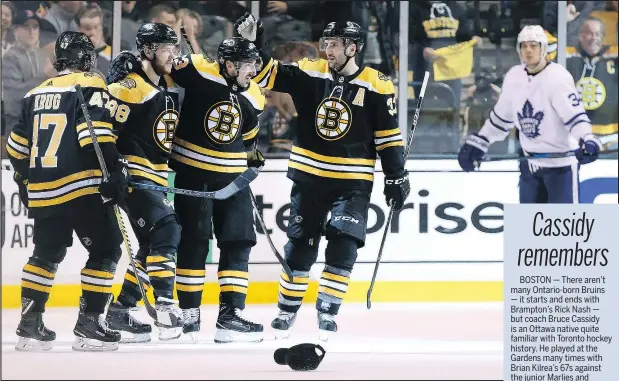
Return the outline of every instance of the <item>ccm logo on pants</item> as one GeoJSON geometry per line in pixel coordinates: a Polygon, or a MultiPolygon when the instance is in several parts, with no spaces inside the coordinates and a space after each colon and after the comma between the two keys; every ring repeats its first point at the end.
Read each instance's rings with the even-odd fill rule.
{"type": "Polygon", "coordinates": [[[351,222],[357,224],[359,224],[360,221],[352,217],[348,216],[336,216],[332,218],[334,222],[341,221],[351,222]]]}

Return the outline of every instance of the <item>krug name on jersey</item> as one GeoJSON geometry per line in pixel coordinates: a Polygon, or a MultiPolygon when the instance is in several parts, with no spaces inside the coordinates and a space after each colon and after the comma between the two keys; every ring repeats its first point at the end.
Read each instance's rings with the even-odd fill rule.
{"type": "Polygon", "coordinates": [[[324,100],[318,105],[316,115],[316,130],[319,136],[326,140],[336,140],[341,138],[347,134],[352,124],[352,113],[350,108],[344,101],[331,97],[324,100]]]}
{"type": "Polygon", "coordinates": [[[217,103],[210,108],[206,114],[204,121],[204,126],[207,136],[214,142],[218,144],[229,144],[233,142],[241,129],[241,112],[238,107],[234,105],[231,101],[223,101],[217,103]]]}

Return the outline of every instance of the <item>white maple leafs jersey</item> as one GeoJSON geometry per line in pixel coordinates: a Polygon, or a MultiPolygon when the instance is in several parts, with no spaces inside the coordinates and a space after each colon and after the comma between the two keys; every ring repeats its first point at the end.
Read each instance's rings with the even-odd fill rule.
{"type": "MultiPolygon", "coordinates": [[[[591,122],[580,100],[572,75],[562,66],[550,61],[543,70],[533,75],[528,73],[524,64],[512,67],[506,75],[499,98],[479,134],[487,138],[491,143],[505,139],[513,127],[519,128],[521,146],[526,155],[534,153],[565,153],[579,148],[581,139],[592,133],[591,122]]],[[[558,167],[567,166],[577,163],[576,157],[549,159],[530,159],[530,164],[542,167],[558,167]]]]}

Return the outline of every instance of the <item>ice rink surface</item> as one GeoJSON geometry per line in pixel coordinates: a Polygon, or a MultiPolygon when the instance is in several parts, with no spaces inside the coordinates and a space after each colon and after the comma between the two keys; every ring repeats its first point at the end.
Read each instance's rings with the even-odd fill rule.
{"type": "MultiPolygon", "coordinates": [[[[126,380],[185,379],[288,379],[356,379],[495,380],[502,379],[502,342],[503,336],[502,303],[477,303],[448,304],[430,303],[392,304],[374,303],[371,310],[360,304],[344,304],[337,318],[338,330],[325,345],[326,356],[316,371],[296,372],[286,366],[277,365],[272,358],[276,349],[302,343],[318,343],[318,331],[314,306],[308,303],[302,307],[289,339],[276,341],[269,323],[277,313],[276,305],[249,305],[245,311],[245,317],[265,326],[265,339],[262,343],[234,344],[216,344],[213,340],[217,311],[216,306],[202,306],[202,324],[199,343],[193,344],[185,335],[176,341],[159,342],[153,330],[153,341],[145,344],[121,344],[119,351],[104,353],[80,353],[70,349],[73,338],[72,330],[77,316],[77,308],[49,308],[44,317],[45,325],[58,334],[52,351],[41,353],[16,352],[14,348],[16,340],[15,330],[19,320],[19,309],[2,310],[2,379],[122,379],[126,380]]],[[[146,322],[152,322],[143,309],[132,314],[146,322]]]]}

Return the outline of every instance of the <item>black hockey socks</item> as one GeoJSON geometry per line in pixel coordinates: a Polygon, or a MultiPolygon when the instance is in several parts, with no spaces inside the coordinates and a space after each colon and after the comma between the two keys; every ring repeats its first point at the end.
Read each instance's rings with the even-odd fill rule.
{"type": "Polygon", "coordinates": [[[177,268],[176,275],[176,287],[179,303],[179,307],[184,310],[187,309],[200,307],[202,295],[204,289],[204,285],[206,273],[203,262],[201,269],[195,269],[177,268]]]}
{"type": "Polygon", "coordinates": [[[114,262],[104,260],[101,262],[92,262],[88,261],[81,272],[82,297],[85,304],[83,312],[101,314],[105,311],[112,296],[112,287],[116,265],[114,262]]]}
{"type": "Polygon", "coordinates": [[[160,252],[152,250],[146,260],[147,268],[147,273],[154,291],[155,299],[161,297],[169,299],[173,299],[173,292],[176,273],[176,262],[175,253],[160,252]]]}
{"type": "Polygon", "coordinates": [[[350,271],[341,269],[327,265],[325,265],[319,284],[318,293],[318,297],[316,303],[316,309],[321,312],[326,312],[332,315],[336,315],[338,312],[347,289],[350,277],[350,271]]]}
{"type": "Polygon", "coordinates": [[[45,305],[49,298],[49,296],[54,280],[58,265],[57,263],[53,263],[38,257],[32,256],[24,267],[22,274],[21,292],[22,300],[25,298],[33,302],[27,311],[41,313],[45,311],[45,305]]]}
{"type": "Polygon", "coordinates": [[[293,270],[293,279],[291,280],[283,270],[281,273],[278,297],[278,306],[280,310],[291,312],[297,312],[302,304],[303,297],[305,296],[309,282],[309,271],[303,271],[293,270]]]}

